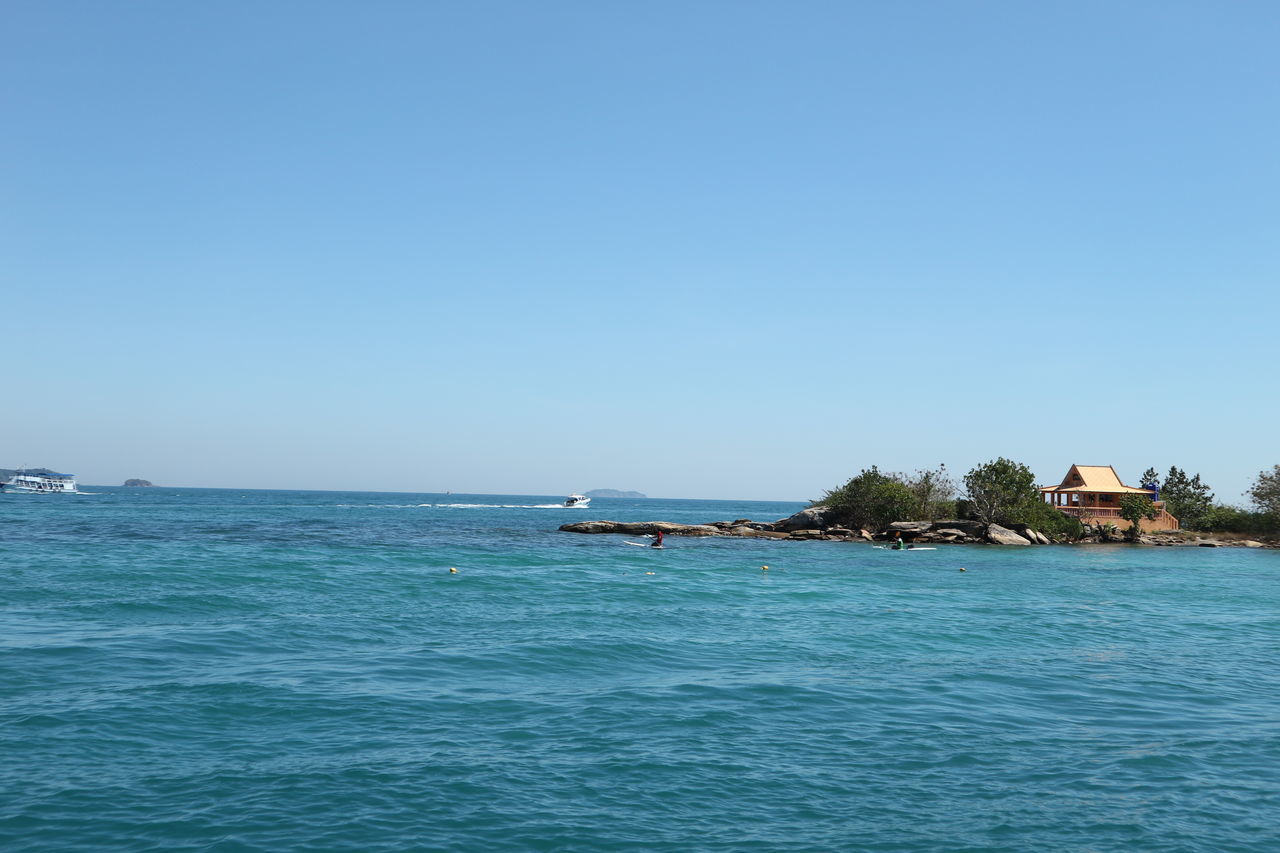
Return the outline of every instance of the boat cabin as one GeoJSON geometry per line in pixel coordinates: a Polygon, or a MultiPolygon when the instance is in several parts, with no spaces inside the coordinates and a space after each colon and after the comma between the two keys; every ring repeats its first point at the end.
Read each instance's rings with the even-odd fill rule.
{"type": "Polygon", "coordinates": [[[1130,528],[1130,523],[1120,517],[1120,499],[1127,494],[1143,494],[1151,499],[1159,513],[1155,519],[1141,521],[1142,531],[1179,530],[1179,521],[1166,511],[1156,488],[1136,488],[1123,484],[1112,466],[1094,466],[1072,465],[1060,485],[1040,488],[1045,501],[1066,514],[1077,516],[1087,523],[1103,522],[1113,524],[1120,529],[1130,528]]]}

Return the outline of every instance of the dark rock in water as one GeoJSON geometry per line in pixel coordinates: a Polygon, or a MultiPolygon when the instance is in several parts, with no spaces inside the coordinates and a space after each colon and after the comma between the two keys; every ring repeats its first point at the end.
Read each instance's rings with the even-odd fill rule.
{"type": "Polygon", "coordinates": [[[127,479],[123,484],[124,487],[153,487],[153,483],[144,479],[127,479]]]}
{"type": "Polygon", "coordinates": [[[713,536],[724,535],[724,531],[712,525],[689,525],[667,522],[620,522],[604,520],[600,521],[588,521],[565,524],[560,526],[559,531],[586,534],[608,534],[651,535],[661,530],[665,535],[688,536],[713,536]]]}

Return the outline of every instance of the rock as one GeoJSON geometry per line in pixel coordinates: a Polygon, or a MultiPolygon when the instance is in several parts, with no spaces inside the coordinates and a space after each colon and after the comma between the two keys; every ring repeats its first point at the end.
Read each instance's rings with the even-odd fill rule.
{"type": "Polygon", "coordinates": [[[990,524],[987,529],[987,540],[993,544],[1008,545],[1030,545],[1029,541],[1011,530],[995,524],[990,524]]]}
{"type": "Polygon", "coordinates": [[[865,529],[860,529],[858,532],[858,536],[864,540],[870,542],[875,542],[873,535],[865,529]]]}
{"type": "Polygon", "coordinates": [[[586,521],[566,524],[560,526],[559,531],[586,534],[600,534],[621,532],[617,530],[618,523],[611,521],[586,521]]]}
{"type": "Polygon", "coordinates": [[[639,522],[627,523],[603,520],[578,522],[562,525],[559,531],[586,534],[604,534],[651,535],[660,530],[666,535],[687,536],[712,536],[723,535],[721,530],[711,525],[689,525],[666,522],[639,522]]]}
{"type": "Polygon", "coordinates": [[[819,539],[824,535],[822,530],[818,529],[802,529],[800,530],[794,530],[789,533],[789,537],[795,539],[819,539]]]}
{"type": "Polygon", "coordinates": [[[124,487],[153,487],[153,483],[144,479],[131,479],[126,480],[123,484],[124,487]]]}
{"type": "Polygon", "coordinates": [[[824,529],[828,526],[827,519],[832,513],[830,509],[825,507],[809,507],[787,518],[777,521],[773,526],[775,530],[790,532],[801,530],[824,529]]]}
{"type": "Polygon", "coordinates": [[[839,527],[828,528],[827,533],[830,535],[840,537],[851,537],[855,535],[851,529],[839,527]]]}
{"type": "Polygon", "coordinates": [[[943,528],[932,532],[938,536],[949,539],[952,538],[962,538],[967,535],[964,531],[954,528],[943,528]]]}
{"type": "Polygon", "coordinates": [[[981,537],[985,532],[985,525],[978,521],[962,520],[942,520],[933,522],[930,528],[934,530],[947,529],[952,529],[962,531],[965,535],[977,537],[981,537]]]}
{"type": "Polygon", "coordinates": [[[1220,543],[1216,541],[1202,541],[1197,543],[1199,547],[1206,547],[1213,548],[1220,547],[1220,543]]]}
{"type": "Polygon", "coordinates": [[[1266,546],[1262,543],[1255,540],[1245,540],[1240,543],[1243,547],[1252,548],[1262,548],[1266,546]]]}
{"type": "Polygon", "coordinates": [[[929,530],[933,523],[928,521],[899,521],[889,524],[886,529],[890,534],[897,533],[914,533],[919,534],[929,530]]]}

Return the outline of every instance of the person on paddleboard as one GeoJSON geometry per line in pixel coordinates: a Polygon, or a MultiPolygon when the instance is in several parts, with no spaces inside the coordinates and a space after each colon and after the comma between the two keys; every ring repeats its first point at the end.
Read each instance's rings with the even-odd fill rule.
{"type": "Polygon", "coordinates": [[[902,539],[901,533],[899,533],[895,541],[891,547],[895,550],[905,550],[905,545],[902,539]]]}
{"type": "Polygon", "coordinates": [[[663,539],[664,535],[662,530],[658,529],[655,534],[655,539],[653,543],[652,542],[652,547],[659,548],[663,548],[663,539]]]}

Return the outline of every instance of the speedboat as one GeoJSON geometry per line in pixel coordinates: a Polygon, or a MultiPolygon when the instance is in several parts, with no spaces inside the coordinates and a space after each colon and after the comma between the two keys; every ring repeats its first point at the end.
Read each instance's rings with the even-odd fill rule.
{"type": "Polygon", "coordinates": [[[566,507],[586,507],[590,502],[591,498],[578,494],[572,494],[566,498],[564,505],[566,507]]]}

